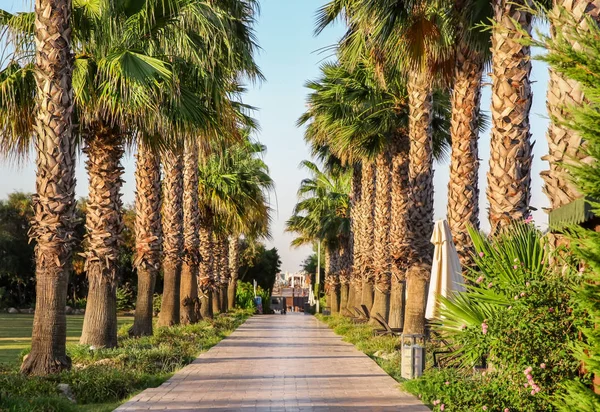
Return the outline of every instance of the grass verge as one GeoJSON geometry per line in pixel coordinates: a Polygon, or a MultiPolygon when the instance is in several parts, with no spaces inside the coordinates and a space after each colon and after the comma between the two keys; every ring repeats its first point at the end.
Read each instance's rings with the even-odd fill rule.
{"type": "Polygon", "coordinates": [[[68,345],[68,351],[73,363],[73,370],[47,377],[29,377],[19,374],[17,363],[0,366],[0,411],[82,412],[98,412],[111,411],[128,398],[144,389],[159,386],[177,370],[190,363],[200,354],[216,344],[242,324],[252,313],[247,310],[239,310],[218,317],[211,321],[203,321],[193,325],[158,328],[153,336],[138,338],[127,338],[127,331],[131,324],[123,324],[119,331],[119,347],[112,349],[91,350],[85,345],[68,345]],[[73,403],[60,394],[57,388],[58,383],[65,383],[69,385],[77,402],[73,403]]]}

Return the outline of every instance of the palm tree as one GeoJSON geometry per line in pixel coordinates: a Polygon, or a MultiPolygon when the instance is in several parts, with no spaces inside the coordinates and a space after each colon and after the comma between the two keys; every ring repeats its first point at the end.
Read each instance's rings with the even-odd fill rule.
{"type": "Polygon", "coordinates": [[[472,245],[468,231],[469,227],[479,229],[479,199],[478,176],[479,167],[478,148],[479,131],[482,124],[479,111],[483,72],[490,59],[490,30],[482,30],[482,25],[492,18],[492,6],[490,0],[458,0],[449,5],[453,13],[456,29],[455,33],[456,43],[454,69],[451,96],[452,116],[450,133],[452,144],[448,190],[447,220],[453,235],[453,239],[463,266],[469,266],[471,261],[472,245]]]}
{"type": "Polygon", "coordinates": [[[305,160],[300,164],[311,173],[311,177],[303,180],[298,191],[299,200],[294,209],[294,213],[286,223],[286,232],[296,232],[299,236],[293,240],[292,245],[298,246],[324,240],[325,250],[325,281],[332,313],[340,312],[339,290],[340,250],[349,250],[350,233],[349,208],[350,173],[344,172],[334,175],[329,175],[321,171],[316,164],[305,160]]]}
{"type": "MultiPolygon", "coordinates": [[[[409,166],[407,152],[399,151],[398,148],[408,148],[407,128],[408,120],[408,99],[406,89],[401,81],[388,82],[384,88],[377,79],[377,71],[369,63],[358,65],[352,71],[341,65],[323,65],[323,78],[307,84],[312,91],[309,97],[309,109],[302,117],[298,123],[309,123],[304,137],[316,146],[327,144],[332,152],[348,163],[364,160],[353,178],[353,232],[354,276],[366,275],[360,291],[355,290],[354,294],[362,294],[362,303],[368,305],[372,303],[372,268],[376,264],[383,268],[390,267],[387,274],[378,277],[378,289],[384,291],[379,301],[387,302],[390,289],[394,289],[394,309],[400,311],[402,295],[397,287],[403,280],[405,270],[399,269],[407,258],[408,232],[408,218],[404,216],[409,209],[408,197],[410,192],[405,176],[409,166]],[[387,189],[375,190],[375,166],[372,159],[385,152],[392,156],[391,161],[385,161],[387,172],[380,172],[388,181],[387,189]],[[391,206],[379,208],[378,226],[381,231],[391,228],[390,234],[380,232],[380,240],[390,236],[389,249],[386,242],[378,245],[373,240],[374,204],[387,204],[391,201],[391,206]],[[377,256],[382,262],[373,263],[373,247],[379,248],[377,256]],[[388,175],[392,164],[395,172],[390,181],[388,175]],[[385,200],[391,191],[391,200],[385,200]],[[383,224],[384,219],[391,223],[383,224]],[[391,278],[390,271],[396,275],[391,278]],[[395,284],[391,288],[392,278],[395,284]]],[[[433,124],[435,156],[442,156],[448,140],[448,110],[446,97],[438,93],[435,100],[433,124]]],[[[396,312],[392,318],[397,319],[402,317],[396,312]]]]}
{"type": "Polygon", "coordinates": [[[162,244],[160,174],[160,164],[159,155],[156,148],[150,147],[142,141],[138,145],[136,168],[136,199],[135,203],[136,213],[135,229],[136,241],[136,251],[134,266],[137,270],[138,286],[134,324],[128,333],[132,336],[139,336],[152,335],[153,327],[152,319],[153,311],[153,296],[155,282],[160,270],[162,244]]]}
{"type": "MultiPolygon", "coordinates": [[[[24,68],[13,62],[3,69],[0,80],[10,88],[2,88],[2,99],[3,105],[0,126],[2,132],[0,150],[25,149],[30,135],[35,134],[36,166],[36,193],[33,198],[34,217],[30,237],[36,241],[35,251],[36,269],[36,307],[32,335],[32,348],[21,367],[23,374],[46,375],[70,368],[71,362],[66,353],[66,320],[65,311],[68,278],[71,271],[72,241],[76,202],[74,198],[76,142],[72,127],[73,100],[72,77],[73,70],[72,53],[71,2],[64,0],[40,0],[35,2],[35,14],[30,31],[35,42],[35,65],[29,62],[24,68]]],[[[1,24],[6,26],[22,17],[3,12],[1,24]]],[[[23,45],[15,43],[16,55],[23,45]]]]}
{"type": "Polygon", "coordinates": [[[532,14],[524,8],[530,4],[528,0],[509,1],[505,0],[493,0],[494,24],[492,31],[492,129],[490,163],[487,193],[489,204],[489,218],[493,234],[513,221],[526,218],[529,214],[532,150],[530,139],[529,113],[532,101],[531,85],[529,78],[531,68],[530,47],[519,41],[531,33],[532,14]]]}
{"type": "MultiPolygon", "coordinates": [[[[250,126],[239,130],[240,141],[215,146],[202,156],[199,167],[199,184],[200,202],[203,218],[201,235],[208,241],[201,242],[203,261],[205,256],[211,255],[211,262],[201,263],[202,278],[199,282],[208,301],[208,290],[212,287],[213,295],[212,308],[223,312],[234,305],[238,266],[237,251],[240,236],[257,237],[268,236],[268,226],[270,219],[270,208],[268,204],[268,193],[273,189],[273,182],[268,173],[268,168],[261,158],[266,149],[263,145],[251,142],[249,136],[253,126],[251,121],[250,126]],[[213,234],[213,241],[209,242],[209,233],[213,234]],[[209,278],[214,280],[211,285],[209,278]]],[[[204,311],[208,313],[208,307],[204,311]]]]}

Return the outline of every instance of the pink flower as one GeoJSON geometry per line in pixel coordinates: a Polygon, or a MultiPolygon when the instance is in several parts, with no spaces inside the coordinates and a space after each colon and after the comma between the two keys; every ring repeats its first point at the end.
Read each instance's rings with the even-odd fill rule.
{"type": "Polygon", "coordinates": [[[512,306],[509,306],[508,308],[509,310],[512,309],[512,306]]]}
{"type": "Polygon", "coordinates": [[[522,297],[526,296],[525,292],[521,292],[520,296],[522,297]]]}
{"type": "Polygon", "coordinates": [[[466,324],[462,324],[461,326],[461,330],[463,330],[467,328],[466,324]]]}
{"type": "Polygon", "coordinates": [[[543,369],[547,368],[546,367],[546,365],[547,364],[544,363],[540,364],[540,368],[543,369]]]}
{"type": "Polygon", "coordinates": [[[479,256],[482,257],[484,257],[484,252],[479,252],[479,256]]]}
{"type": "Polygon", "coordinates": [[[445,385],[450,385],[450,383],[451,382],[447,381],[446,380],[445,385]]]}
{"type": "Polygon", "coordinates": [[[441,404],[440,409],[440,411],[444,411],[445,409],[445,404],[441,404]]]}
{"type": "Polygon", "coordinates": [[[528,387],[528,383],[524,383],[524,387],[527,388],[528,387]]]}
{"type": "Polygon", "coordinates": [[[526,282],[526,286],[529,287],[530,286],[530,282],[526,282]]]}
{"type": "Polygon", "coordinates": [[[481,276],[476,279],[476,283],[479,284],[485,279],[483,278],[485,277],[481,276]]]}
{"type": "Polygon", "coordinates": [[[533,217],[534,216],[530,215],[528,217],[524,219],[524,223],[528,224],[533,222],[533,217]]]}
{"type": "Polygon", "coordinates": [[[531,374],[528,374],[526,377],[528,381],[531,381],[533,378],[531,374]]]}
{"type": "Polygon", "coordinates": [[[551,313],[555,312],[554,311],[554,307],[553,309],[552,307],[547,310],[551,313]]]}
{"type": "Polygon", "coordinates": [[[538,387],[537,387],[534,389],[536,393],[540,392],[541,389],[538,387]]]}
{"type": "Polygon", "coordinates": [[[484,411],[488,409],[487,406],[483,406],[482,409],[483,411],[484,409],[484,411]]]}
{"type": "Polygon", "coordinates": [[[581,273],[585,272],[585,268],[583,267],[582,266],[579,270],[580,274],[581,273]]]}
{"type": "Polygon", "coordinates": [[[505,408],[504,411],[505,412],[510,412],[509,408],[505,408]]]}
{"type": "Polygon", "coordinates": [[[534,391],[533,389],[531,392],[531,395],[535,395],[536,393],[535,389],[534,391]]]}
{"type": "Polygon", "coordinates": [[[514,270],[518,269],[518,266],[517,265],[513,265],[513,269],[516,269],[514,270]]]}
{"type": "Polygon", "coordinates": [[[491,288],[493,285],[493,283],[491,282],[486,286],[489,288],[491,288]]]}
{"type": "Polygon", "coordinates": [[[436,400],[432,403],[435,405],[437,405],[441,403],[442,402],[438,399],[439,400],[436,400]]]}
{"type": "Polygon", "coordinates": [[[514,298],[514,300],[518,300],[518,295],[515,295],[514,298]]]}

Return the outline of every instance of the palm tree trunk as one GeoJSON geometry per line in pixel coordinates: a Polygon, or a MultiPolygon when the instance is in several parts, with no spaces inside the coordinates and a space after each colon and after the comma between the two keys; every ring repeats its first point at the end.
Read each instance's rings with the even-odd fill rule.
{"type": "Polygon", "coordinates": [[[351,240],[349,236],[343,236],[340,238],[339,257],[339,272],[340,294],[340,313],[345,314],[347,313],[350,291],[350,282],[352,275],[352,261],[351,240]]]}
{"type": "Polygon", "coordinates": [[[353,308],[359,305],[361,301],[362,290],[361,269],[361,255],[362,251],[361,236],[362,226],[364,223],[364,219],[362,219],[362,203],[361,199],[362,195],[362,167],[360,163],[356,163],[353,168],[352,183],[350,202],[350,222],[351,226],[350,239],[352,258],[352,274],[349,289],[348,308],[353,314],[353,308]]]}
{"type": "Polygon", "coordinates": [[[410,142],[407,135],[399,134],[393,143],[392,150],[392,160],[391,164],[392,172],[391,207],[390,241],[391,267],[391,283],[389,325],[394,328],[402,328],[404,321],[404,303],[407,261],[407,257],[410,253],[409,225],[408,215],[410,206],[410,180],[409,176],[410,164],[409,152],[410,148],[410,142]]]}
{"type": "MultiPolygon", "coordinates": [[[[549,153],[541,158],[549,163],[550,170],[540,172],[545,184],[543,189],[549,199],[552,210],[563,206],[582,196],[571,180],[565,165],[570,165],[591,160],[582,149],[585,143],[577,132],[564,126],[562,122],[566,120],[565,111],[568,106],[580,106],[584,104],[585,98],[580,83],[574,80],[566,78],[550,68],[549,72],[550,76],[547,95],[547,109],[551,120],[546,137],[548,142],[549,153]]],[[[555,6],[550,15],[558,17],[563,9],[582,26],[587,25],[586,17],[591,17],[600,24],[600,15],[596,1],[590,0],[555,0],[555,6]]],[[[552,35],[561,27],[552,27],[551,31],[552,35]]]]}
{"type": "Polygon", "coordinates": [[[86,146],[84,150],[88,157],[87,166],[89,178],[89,195],[86,214],[87,242],[85,267],[89,284],[85,316],[80,343],[86,345],[111,348],[117,346],[117,320],[116,293],[118,278],[118,266],[119,249],[123,227],[121,193],[123,167],[119,163],[124,152],[119,132],[99,124],[86,139],[86,146]]]}
{"type": "Polygon", "coordinates": [[[528,218],[529,212],[532,153],[532,145],[530,141],[530,131],[529,116],[532,100],[531,86],[529,78],[531,69],[530,47],[517,42],[524,36],[513,28],[516,23],[519,30],[531,33],[532,14],[522,10],[522,6],[530,6],[530,0],[509,1],[505,0],[493,0],[495,24],[492,30],[492,103],[491,107],[492,121],[491,151],[487,193],[489,204],[489,218],[493,234],[513,221],[528,218]]]}
{"type": "Polygon", "coordinates": [[[136,214],[135,228],[136,240],[136,250],[134,266],[137,270],[138,287],[134,322],[133,326],[129,331],[130,336],[148,336],[153,334],[153,298],[155,282],[160,270],[161,245],[162,241],[161,214],[160,162],[157,153],[141,141],[138,146],[136,170],[136,198],[135,202],[136,214]]]}
{"type": "Polygon", "coordinates": [[[330,308],[330,312],[333,314],[339,313],[340,309],[339,295],[338,268],[338,249],[326,244],[325,251],[325,280],[328,299],[329,300],[328,304],[330,308]]]}
{"type": "Polygon", "coordinates": [[[180,323],[180,291],[182,260],[181,258],[183,245],[183,169],[183,163],[180,151],[168,150],[163,156],[164,179],[163,184],[163,221],[164,250],[163,263],[164,281],[163,294],[159,316],[158,326],[172,326],[180,323]]]}
{"type": "Polygon", "coordinates": [[[373,303],[373,268],[374,236],[374,214],[375,192],[375,166],[374,162],[363,163],[361,187],[363,191],[361,200],[362,206],[361,215],[361,219],[364,219],[361,229],[361,237],[360,242],[362,250],[360,254],[360,269],[362,286],[361,303],[371,310],[373,303]]]}
{"type": "Polygon", "coordinates": [[[200,246],[200,254],[201,258],[199,265],[198,287],[200,295],[200,314],[203,319],[210,319],[213,317],[211,293],[212,281],[212,262],[213,258],[212,245],[212,233],[209,221],[206,217],[200,220],[199,232],[200,246]]]}
{"type": "Polygon", "coordinates": [[[425,306],[426,286],[430,275],[432,258],[432,246],[430,242],[433,229],[433,149],[431,124],[432,116],[432,104],[431,85],[425,74],[414,73],[409,76],[407,87],[409,100],[409,108],[410,168],[411,204],[409,210],[409,236],[410,252],[407,263],[408,269],[406,273],[408,288],[404,326],[404,331],[409,334],[423,334],[425,323],[425,306]]]}
{"type": "Polygon", "coordinates": [[[71,80],[72,76],[71,33],[69,25],[71,13],[71,2],[67,0],[35,0],[35,21],[37,105],[35,149],[37,154],[36,165],[36,193],[33,198],[34,219],[30,235],[36,242],[35,252],[36,266],[36,309],[34,317],[31,352],[27,355],[21,367],[21,373],[36,375],[47,375],[71,368],[71,360],[66,354],[66,317],[65,312],[68,280],[71,269],[73,232],[75,208],[75,158],[76,146],[71,127],[73,103],[71,80]]]}
{"type": "Polygon", "coordinates": [[[219,305],[222,313],[226,313],[228,308],[227,297],[228,299],[228,286],[230,278],[229,251],[229,242],[227,237],[223,237],[220,242],[220,249],[221,247],[220,256],[220,296],[219,294],[220,300],[219,305]]]}
{"type": "Polygon", "coordinates": [[[447,218],[456,248],[463,267],[471,266],[472,243],[468,231],[469,227],[479,230],[479,199],[478,176],[479,167],[478,150],[478,137],[479,109],[481,90],[481,82],[483,71],[483,59],[481,55],[475,52],[469,52],[467,44],[458,48],[456,55],[456,64],[454,74],[454,85],[451,99],[452,109],[451,129],[452,147],[448,193],[447,218]]]}
{"type": "Polygon", "coordinates": [[[234,309],[235,305],[236,292],[238,276],[239,264],[239,239],[237,236],[233,236],[229,243],[229,256],[230,276],[230,280],[228,286],[228,309],[230,310],[234,309]]]}
{"type": "Polygon", "coordinates": [[[222,250],[219,237],[213,232],[212,236],[213,240],[213,249],[214,257],[212,260],[212,272],[213,276],[212,281],[212,309],[214,314],[221,313],[221,299],[220,294],[221,290],[220,279],[221,272],[220,271],[220,266],[222,261],[220,255],[222,250]]]}
{"type": "Polygon", "coordinates": [[[192,324],[198,321],[197,313],[198,299],[198,267],[200,258],[199,222],[198,186],[199,182],[198,171],[198,150],[197,143],[188,139],[185,143],[184,158],[183,183],[184,188],[183,197],[183,259],[181,273],[180,296],[180,318],[181,324],[192,324]]]}
{"type": "Polygon", "coordinates": [[[374,254],[373,263],[374,285],[374,300],[372,310],[373,314],[378,314],[387,320],[389,315],[391,281],[390,272],[390,224],[391,190],[390,157],[388,152],[384,151],[377,156],[376,163],[376,182],[374,227],[374,254]]]}

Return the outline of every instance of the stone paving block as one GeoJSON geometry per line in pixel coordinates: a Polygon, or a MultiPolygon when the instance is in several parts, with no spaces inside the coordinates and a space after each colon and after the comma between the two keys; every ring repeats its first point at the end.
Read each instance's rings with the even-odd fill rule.
{"type": "Polygon", "coordinates": [[[182,412],[188,411],[255,412],[263,411],[276,412],[351,412],[366,411],[425,412],[430,410],[412,395],[400,391],[396,382],[390,377],[371,359],[337,336],[325,325],[312,316],[289,314],[256,316],[250,319],[236,331],[157,388],[148,389],[121,406],[116,411],[164,410],[182,412]]]}

